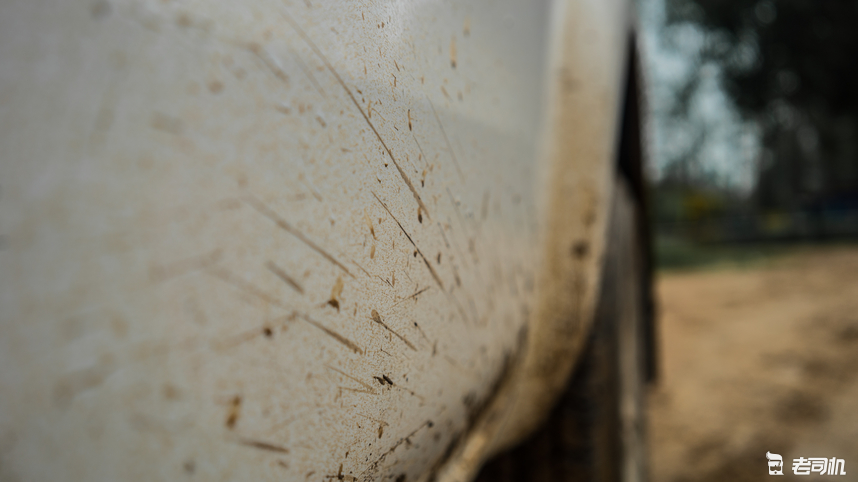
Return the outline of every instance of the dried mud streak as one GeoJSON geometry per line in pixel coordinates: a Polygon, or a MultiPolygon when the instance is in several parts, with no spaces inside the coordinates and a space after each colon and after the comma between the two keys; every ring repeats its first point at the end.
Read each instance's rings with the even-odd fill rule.
{"type": "Polygon", "coordinates": [[[242,439],[239,443],[246,446],[262,450],[279,453],[286,454],[290,453],[288,449],[277,445],[262,441],[253,440],[247,439],[242,439]]]}
{"type": "Polygon", "coordinates": [[[349,261],[360,269],[367,277],[372,278],[372,275],[361,265],[349,257],[349,261]]]}
{"type": "Polygon", "coordinates": [[[304,291],[301,285],[295,280],[284,272],[284,271],[271,261],[266,262],[266,268],[292,288],[299,293],[303,295],[304,291]]]}
{"type": "Polygon", "coordinates": [[[261,214],[268,218],[283,230],[294,236],[343,271],[352,278],[355,278],[345,266],[335,258],[320,247],[298,230],[293,227],[258,199],[251,195],[247,195],[242,199],[261,214]]]}
{"type": "Polygon", "coordinates": [[[380,143],[396,168],[401,178],[405,183],[411,192],[415,200],[422,211],[431,221],[431,217],[428,210],[414,186],[393,155],[391,151],[358,102],[351,91],[334,68],[320,50],[310,38],[286,12],[282,13],[289,23],[322,61],[341,86],[345,91],[368,125],[380,143]]]}
{"type": "Polygon", "coordinates": [[[465,236],[469,236],[473,234],[469,232],[469,228],[468,224],[465,220],[465,217],[462,213],[460,207],[460,202],[457,202],[450,189],[446,186],[445,190],[448,195],[450,201],[457,215],[462,230],[465,234],[465,236]]]}
{"type": "Polygon", "coordinates": [[[246,293],[250,294],[264,301],[269,304],[283,308],[287,308],[274,297],[265,292],[249,282],[222,268],[209,268],[208,272],[214,276],[246,293]]]}
{"type": "MultiPolygon", "coordinates": [[[[397,332],[391,328],[383,321],[379,315],[377,319],[373,317],[373,321],[378,324],[398,338],[410,348],[414,351],[417,351],[416,347],[408,340],[397,332]]],[[[375,310],[373,310],[376,314],[375,310]]]]}
{"type": "Polygon", "coordinates": [[[459,204],[447,186],[446,191],[457,215],[462,231],[466,237],[468,245],[467,252],[472,256],[470,261],[465,258],[464,253],[459,247],[458,243],[454,237],[454,242],[456,249],[463,261],[468,263],[477,277],[480,284],[486,286],[479,269],[478,270],[479,260],[476,253],[476,241],[479,236],[479,232],[469,232],[469,228],[464,215],[461,211],[459,204]]]}
{"type": "Polygon", "coordinates": [[[381,462],[389,455],[395,451],[399,446],[422,429],[428,426],[432,426],[433,424],[429,419],[407,435],[401,438],[389,449],[375,460],[372,464],[359,474],[362,477],[368,472],[376,469],[381,462]]]}
{"type": "Polygon", "coordinates": [[[268,58],[268,52],[265,52],[261,46],[257,44],[251,44],[247,49],[260,60],[271,72],[277,79],[288,85],[289,83],[289,78],[279,65],[271,58],[268,58]]]}
{"type": "Polygon", "coordinates": [[[360,393],[372,395],[379,395],[375,392],[360,389],[342,386],[337,386],[338,389],[356,393],[360,393]]]}
{"type": "Polygon", "coordinates": [[[422,147],[413,132],[412,131],[412,136],[420,152],[422,160],[423,160],[425,167],[429,168],[428,160],[422,148],[422,147]]]}
{"type": "Polygon", "coordinates": [[[443,292],[444,289],[442,281],[436,272],[422,252],[416,245],[411,237],[397,219],[393,215],[384,202],[372,191],[373,196],[397,224],[401,230],[418,253],[430,272],[434,279],[443,292]]]}
{"type": "Polygon", "coordinates": [[[414,397],[418,399],[422,402],[425,402],[425,397],[422,396],[410,389],[400,385],[395,385],[391,383],[391,387],[392,385],[395,389],[404,391],[414,397]]]}
{"type": "Polygon", "coordinates": [[[458,298],[452,291],[453,288],[451,288],[451,292],[445,292],[445,294],[448,299],[453,301],[456,306],[457,310],[465,323],[470,323],[471,320],[468,318],[467,314],[458,298]]]}
{"type": "Polygon", "coordinates": [[[324,364],[325,367],[338,373],[356,382],[374,394],[374,389],[368,384],[361,381],[357,378],[350,375],[334,367],[327,364],[324,364]]]}
{"type": "Polygon", "coordinates": [[[236,347],[243,343],[253,340],[260,336],[266,336],[264,330],[266,327],[270,329],[275,326],[284,326],[286,322],[292,318],[292,314],[276,318],[269,323],[264,324],[260,327],[249,329],[228,337],[226,339],[218,341],[216,340],[212,342],[212,347],[217,350],[228,350],[236,347]]]}
{"type": "Polygon", "coordinates": [[[464,176],[460,167],[458,160],[454,151],[444,128],[442,124],[432,101],[427,96],[427,101],[428,101],[432,110],[448,148],[450,154],[460,178],[460,180],[464,181],[464,176]]]}
{"type": "Polygon", "coordinates": [[[427,286],[417,291],[411,295],[393,304],[390,308],[391,309],[397,306],[402,303],[415,298],[421,294],[425,292],[431,288],[431,286],[427,286]]]}
{"type": "MultiPolygon", "coordinates": [[[[445,233],[443,228],[439,221],[438,225],[446,245],[450,249],[454,250],[456,255],[458,256],[458,260],[463,264],[461,265],[467,268],[470,268],[470,262],[464,254],[455,237],[453,237],[451,232],[452,243],[450,242],[445,233]]],[[[447,220],[447,224],[452,230],[452,222],[448,215],[447,220]]],[[[455,262],[453,265],[455,269],[455,262]]]]}
{"type": "Polygon", "coordinates": [[[215,264],[221,259],[222,252],[219,248],[209,253],[190,257],[164,265],[151,267],[149,272],[151,282],[158,283],[193,272],[203,270],[215,264]]]}
{"type": "Polygon", "coordinates": [[[305,314],[300,314],[301,318],[305,321],[319,329],[353,351],[358,354],[363,355],[364,351],[355,343],[336,332],[326,327],[320,323],[312,319],[305,314]]]}
{"type": "Polygon", "coordinates": [[[371,417],[363,414],[359,412],[353,412],[357,415],[376,422],[381,424],[385,426],[389,426],[390,425],[386,422],[382,420],[371,417]]]}
{"type": "Polygon", "coordinates": [[[316,89],[322,96],[322,97],[327,98],[326,93],[313,75],[311,70],[309,70],[308,66],[304,63],[299,54],[294,53],[294,57],[296,60],[300,68],[316,89]]]}

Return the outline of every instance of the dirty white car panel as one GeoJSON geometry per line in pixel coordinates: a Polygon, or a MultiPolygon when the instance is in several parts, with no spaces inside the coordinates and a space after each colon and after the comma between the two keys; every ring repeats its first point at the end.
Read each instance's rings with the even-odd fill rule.
{"type": "Polygon", "coordinates": [[[363,1],[6,0],[0,11],[0,480],[181,480],[190,475],[206,480],[467,480],[488,455],[520,438],[537,422],[569,374],[592,311],[603,241],[628,30],[626,5],[619,1],[363,1]]]}

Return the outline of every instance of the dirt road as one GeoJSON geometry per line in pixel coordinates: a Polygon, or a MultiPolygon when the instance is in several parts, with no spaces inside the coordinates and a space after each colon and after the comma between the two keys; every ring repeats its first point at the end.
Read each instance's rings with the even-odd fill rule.
{"type": "Polygon", "coordinates": [[[767,451],[783,455],[785,475],[793,478],[792,460],[799,457],[836,457],[845,459],[847,476],[836,480],[858,480],[858,283],[858,247],[809,249],[752,267],[727,267],[694,272],[660,274],[659,281],[661,348],[661,378],[650,397],[651,474],[655,482],[769,480],[765,455],[767,451]]]}

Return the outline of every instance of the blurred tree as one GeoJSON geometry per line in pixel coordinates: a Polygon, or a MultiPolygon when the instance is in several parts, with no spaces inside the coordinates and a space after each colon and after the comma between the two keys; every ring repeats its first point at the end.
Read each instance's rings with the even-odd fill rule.
{"type": "MultiPolygon", "coordinates": [[[[762,209],[785,210],[805,209],[814,214],[835,207],[858,207],[858,34],[858,1],[839,0],[667,0],[667,21],[673,25],[689,22],[702,28],[707,34],[699,62],[715,62],[722,67],[722,83],[744,117],[759,126],[763,148],[754,193],[755,202],[762,209]]],[[[679,92],[679,106],[687,105],[701,75],[690,77],[686,87],[679,92]]]]}

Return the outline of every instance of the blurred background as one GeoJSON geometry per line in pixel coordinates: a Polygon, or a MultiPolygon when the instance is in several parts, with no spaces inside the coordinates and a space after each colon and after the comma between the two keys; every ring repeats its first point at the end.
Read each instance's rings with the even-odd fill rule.
{"type": "Polygon", "coordinates": [[[835,0],[638,0],[642,28],[641,46],[647,90],[650,195],[658,279],[661,376],[651,395],[650,436],[653,481],[758,480],[768,477],[765,451],[783,454],[786,473],[792,474],[792,459],[800,457],[845,457],[848,474],[858,470],[858,270],[858,2],[835,0]]]}

